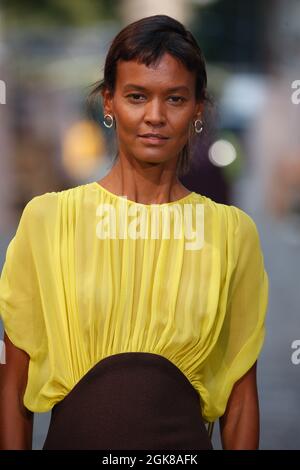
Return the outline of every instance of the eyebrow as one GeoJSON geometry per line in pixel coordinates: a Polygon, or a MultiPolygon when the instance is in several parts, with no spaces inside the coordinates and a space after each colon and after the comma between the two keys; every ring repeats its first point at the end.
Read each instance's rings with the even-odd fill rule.
{"type": "MultiPolygon", "coordinates": [[[[124,91],[131,88],[137,89],[143,91],[147,91],[147,88],[136,84],[129,83],[124,86],[124,91]]],[[[167,92],[173,92],[181,90],[184,91],[189,92],[189,88],[183,85],[178,86],[166,89],[167,92]]]]}

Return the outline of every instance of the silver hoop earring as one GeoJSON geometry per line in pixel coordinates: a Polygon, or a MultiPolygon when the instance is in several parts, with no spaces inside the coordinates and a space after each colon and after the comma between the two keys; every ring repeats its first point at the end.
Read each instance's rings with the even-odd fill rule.
{"type": "Polygon", "coordinates": [[[201,133],[203,130],[203,122],[199,119],[198,119],[194,121],[194,128],[196,133],[201,133]],[[199,123],[201,127],[200,128],[196,126],[199,124],[197,123],[199,123]]]}
{"type": "Polygon", "coordinates": [[[108,128],[111,128],[113,126],[114,120],[113,116],[109,114],[105,114],[104,116],[104,120],[103,121],[104,125],[108,128]],[[106,118],[109,118],[111,120],[110,123],[108,123],[106,122],[106,118]]]}

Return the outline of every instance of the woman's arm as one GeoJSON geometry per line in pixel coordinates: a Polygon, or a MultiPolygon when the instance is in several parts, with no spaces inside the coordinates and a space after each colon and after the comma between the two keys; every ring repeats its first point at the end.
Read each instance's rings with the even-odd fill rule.
{"type": "Polygon", "coordinates": [[[236,382],[233,388],[224,414],[219,420],[222,445],[224,450],[254,450],[259,448],[259,406],[256,376],[256,371],[257,361],[251,368],[240,380],[236,382]]]}
{"type": "Polygon", "coordinates": [[[23,450],[32,448],[33,413],[26,408],[23,403],[23,396],[27,384],[28,374],[29,356],[22,350],[14,346],[5,333],[4,335],[6,363],[0,365],[0,449],[4,450],[13,449],[23,450]]]}

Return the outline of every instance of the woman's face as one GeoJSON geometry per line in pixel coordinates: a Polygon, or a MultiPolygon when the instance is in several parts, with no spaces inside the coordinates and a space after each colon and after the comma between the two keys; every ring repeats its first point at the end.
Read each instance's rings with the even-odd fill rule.
{"type": "Polygon", "coordinates": [[[195,119],[200,117],[204,104],[195,101],[195,74],[186,69],[184,65],[166,52],[156,68],[132,61],[119,61],[117,65],[117,76],[115,93],[111,97],[107,89],[103,92],[104,104],[104,112],[113,115],[115,120],[119,154],[145,162],[152,163],[160,163],[174,160],[185,145],[189,135],[190,127],[195,119]],[[165,138],[141,137],[149,133],[159,134],[165,138]]]}

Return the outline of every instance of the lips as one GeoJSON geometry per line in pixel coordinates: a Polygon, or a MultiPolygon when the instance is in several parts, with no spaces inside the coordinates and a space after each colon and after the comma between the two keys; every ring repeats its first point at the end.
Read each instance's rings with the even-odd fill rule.
{"type": "Polygon", "coordinates": [[[148,134],[139,135],[139,137],[147,138],[158,139],[168,139],[168,137],[164,136],[165,135],[150,133],[146,133],[148,134]]]}

